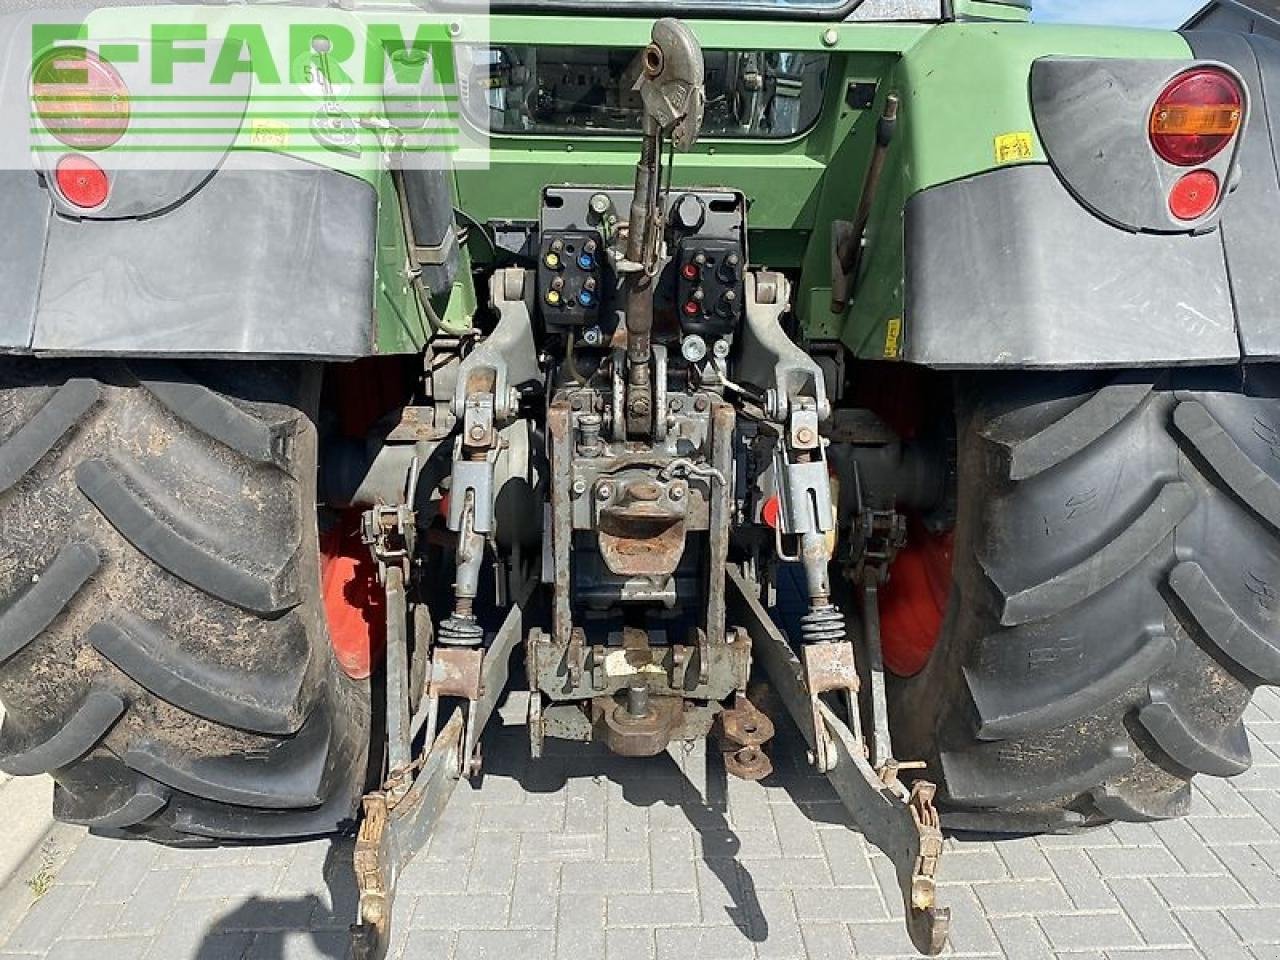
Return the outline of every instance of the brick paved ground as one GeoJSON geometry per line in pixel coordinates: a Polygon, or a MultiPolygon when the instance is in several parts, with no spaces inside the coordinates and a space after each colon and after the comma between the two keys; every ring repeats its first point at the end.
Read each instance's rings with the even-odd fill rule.
{"type": "MultiPolygon", "coordinates": [[[[909,957],[888,864],[853,832],[824,782],[798,767],[793,746],[782,751],[779,774],[767,787],[708,778],[701,750],[641,763],[565,750],[536,767],[527,761],[520,731],[497,730],[487,744],[488,773],[480,789],[459,788],[441,834],[401,880],[395,957],[594,960],[909,957]]],[[[1068,838],[948,841],[941,892],[954,911],[953,951],[963,957],[1275,960],[1280,957],[1280,692],[1265,691],[1250,712],[1255,768],[1233,782],[1203,781],[1190,819],[1156,826],[1125,825],[1068,838]]],[[[284,960],[288,958],[342,958],[353,901],[347,842],[188,852],[88,838],[77,845],[42,898],[9,930],[0,929],[0,956],[90,960],[284,960]]],[[[12,886],[4,892],[11,908],[27,889],[12,886]]]]}

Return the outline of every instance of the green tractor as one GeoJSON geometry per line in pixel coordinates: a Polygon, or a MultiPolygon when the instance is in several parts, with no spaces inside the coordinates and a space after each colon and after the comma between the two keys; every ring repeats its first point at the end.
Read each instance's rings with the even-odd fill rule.
{"type": "Polygon", "coordinates": [[[494,0],[488,13],[467,2],[72,4],[23,0],[3,15],[0,267],[0,770],[54,776],[56,817],[107,834],[177,845],[269,841],[357,830],[357,957],[386,953],[396,873],[432,832],[456,782],[482,772],[481,732],[500,704],[526,718],[532,757],[550,739],[599,742],[635,758],[710,735],[730,775],[767,778],[776,723],[794,724],[855,820],[897,867],[912,943],[925,954],[943,949],[949,916],[934,894],[942,830],[1036,834],[1185,815],[1194,775],[1235,776],[1251,764],[1242,715],[1256,686],[1280,682],[1280,277],[1271,260],[1280,199],[1275,151],[1280,45],[1257,36],[1031,25],[1026,0],[494,0]]]}

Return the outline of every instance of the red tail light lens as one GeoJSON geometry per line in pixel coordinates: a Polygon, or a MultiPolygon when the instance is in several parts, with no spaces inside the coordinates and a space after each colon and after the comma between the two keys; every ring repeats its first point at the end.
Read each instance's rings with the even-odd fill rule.
{"type": "Polygon", "coordinates": [[[1180,220],[1189,222],[1197,220],[1208,214],[1217,204],[1220,193],[1220,183],[1218,177],[1210,171],[1201,170],[1187,174],[1176,183],[1171,191],[1169,201],[1170,209],[1174,216],[1180,220]]]}
{"type": "Polygon", "coordinates": [[[1179,166],[1194,166],[1206,163],[1222,151],[1238,133],[1243,117],[1243,93],[1237,81],[1222,70],[1207,68],[1190,71],[1176,78],[1159,97],[1151,115],[1150,134],[1153,147],[1164,160],[1179,166]]]}
{"type": "Polygon", "coordinates": [[[81,48],[62,48],[43,55],[33,70],[32,91],[36,112],[43,125],[61,143],[79,150],[100,150],[112,146],[123,137],[128,127],[131,113],[128,88],[118,72],[109,64],[91,52],[81,48]]]}
{"type": "Polygon", "coordinates": [[[73,205],[82,209],[92,209],[102,206],[108,198],[110,190],[109,180],[105,172],[90,158],[79,155],[69,155],[61,158],[56,166],[55,177],[58,189],[64,198],[73,205]]]}

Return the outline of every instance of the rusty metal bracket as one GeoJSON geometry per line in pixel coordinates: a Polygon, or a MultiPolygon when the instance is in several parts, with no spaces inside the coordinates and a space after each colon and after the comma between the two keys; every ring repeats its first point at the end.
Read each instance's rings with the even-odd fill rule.
{"type": "Polygon", "coordinates": [[[449,651],[453,655],[473,652],[476,659],[462,664],[446,658],[443,669],[433,676],[432,685],[438,694],[456,694],[470,699],[466,710],[456,708],[441,731],[431,739],[433,728],[428,728],[429,745],[418,758],[381,789],[363,798],[364,815],[357,838],[354,863],[359,899],[358,922],[351,927],[351,957],[355,960],[385,960],[391,939],[392,910],[398,876],[415,854],[427,844],[461,776],[471,771],[479,757],[475,745],[508,681],[511,655],[523,635],[523,606],[528,598],[527,593],[508,613],[493,642],[480,661],[479,651],[449,651]]]}
{"type": "Polygon", "coordinates": [[[856,699],[859,683],[852,647],[848,642],[832,643],[809,643],[802,647],[803,675],[808,696],[811,725],[818,734],[814,740],[811,761],[819,772],[826,773],[834,767],[836,759],[830,738],[825,735],[820,712],[821,694],[834,693],[844,698],[850,716],[857,716],[856,699]]]}
{"type": "Polygon", "coordinates": [[[833,644],[805,646],[807,665],[802,663],[759,600],[759,590],[735,567],[728,568],[730,615],[749,632],[756,661],[765,669],[773,689],[813,750],[815,765],[819,765],[867,840],[883,852],[893,863],[905,905],[907,930],[917,951],[932,956],[941,952],[947,941],[951,912],[936,903],[936,872],[942,849],[942,835],[933,801],[936,789],[932,783],[917,780],[909,791],[898,779],[898,770],[911,766],[890,762],[878,771],[871,766],[859,728],[857,703],[849,714],[853,729],[821,697],[824,690],[854,693],[847,669],[852,658],[821,649],[846,645],[833,644]],[[809,650],[823,651],[811,657],[809,650]]]}
{"type": "Polygon", "coordinates": [[[726,768],[729,773],[742,779],[751,781],[762,780],[773,772],[772,762],[763,748],[774,737],[775,729],[772,720],[752,703],[744,692],[739,691],[735,696],[734,706],[722,710],[719,717],[720,737],[726,768]]]}
{"type": "Polygon", "coordinates": [[[351,929],[351,955],[354,960],[384,960],[391,941],[392,911],[398,877],[417,850],[426,845],[448,802],[458,779],[458,767],[462,748],[463,716],[460,710],[455,712],[422,760],[413,785],[404,796],[396,800],[390,791],[375,792],[364,799],[364,817],[357,838],[354,856],[355,875],[359,894],[358,921],[351,929]]]}

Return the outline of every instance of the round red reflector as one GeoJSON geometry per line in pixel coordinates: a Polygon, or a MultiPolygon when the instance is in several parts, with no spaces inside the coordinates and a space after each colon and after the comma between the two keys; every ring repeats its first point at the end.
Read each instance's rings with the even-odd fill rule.
{"type": "Polygon", "coordinates": [[[1218,69],[1197,69],[1181,75],[1169,84],[1157,100],[1150,119],[1150,135],[1152,144],[1157,153],[1168,162],[1180,166],[1196,166],[1207,162],[1220,153],[1238,133],[1243,117],[1243,93],[1238,83],[1233,77],[1218,69]]]}
{"type": "Polygon", "coordinates": [[[689,316],[697,316],[701,311],[701,304],[697,301],[691,299],[684,304],[684,313],[689,316]]]}
{"type": "Polygon", "coordinates": [[[82,48],[68,47],[52,51],[42,57],[34,67],[32,77],[32,93],[37,114],[45,127],[61,143],[79,150],[100,150],[112,146],[123,137],[129,124],[131,112],[127,85],[116,70],[93,53],[82,48]]]}
{"type": "Polygon", "coordinates": [[[700,271],[697,265],[691,262],[690,263],[686,263],[682,269],[682,273],[685,278],[689,280],[695,280],[699,277],[700,271]]]}
{"type": "Polygon", "coordinates": [[[762,508],[762,518],[765,524],[773,529],[778,529],[780,522],[780,514],[781,506],[779,496],[774,495],[765,502],[762,508]]]}
{"type": "Polygon", "coordinates": [[[110,185],[107,175],[92,159],[78,155],[69,155],[60,159],[56,168],[56,180],[59,191],[68,202],[77,207],[84,209],[92,209],[102,206],[108,198],[110,185]]]}
{"type": "Polygon", "coordinates": [[[1184,221],[1192,221],[1200,219],[1209,213],[1217,203],[1220,191],[1219,179],[1211,171],[1201,170],[1184,175],[1174,186],[1170,194],[1169,201],[1170,210],[1177,219],[1184,221]]]}

